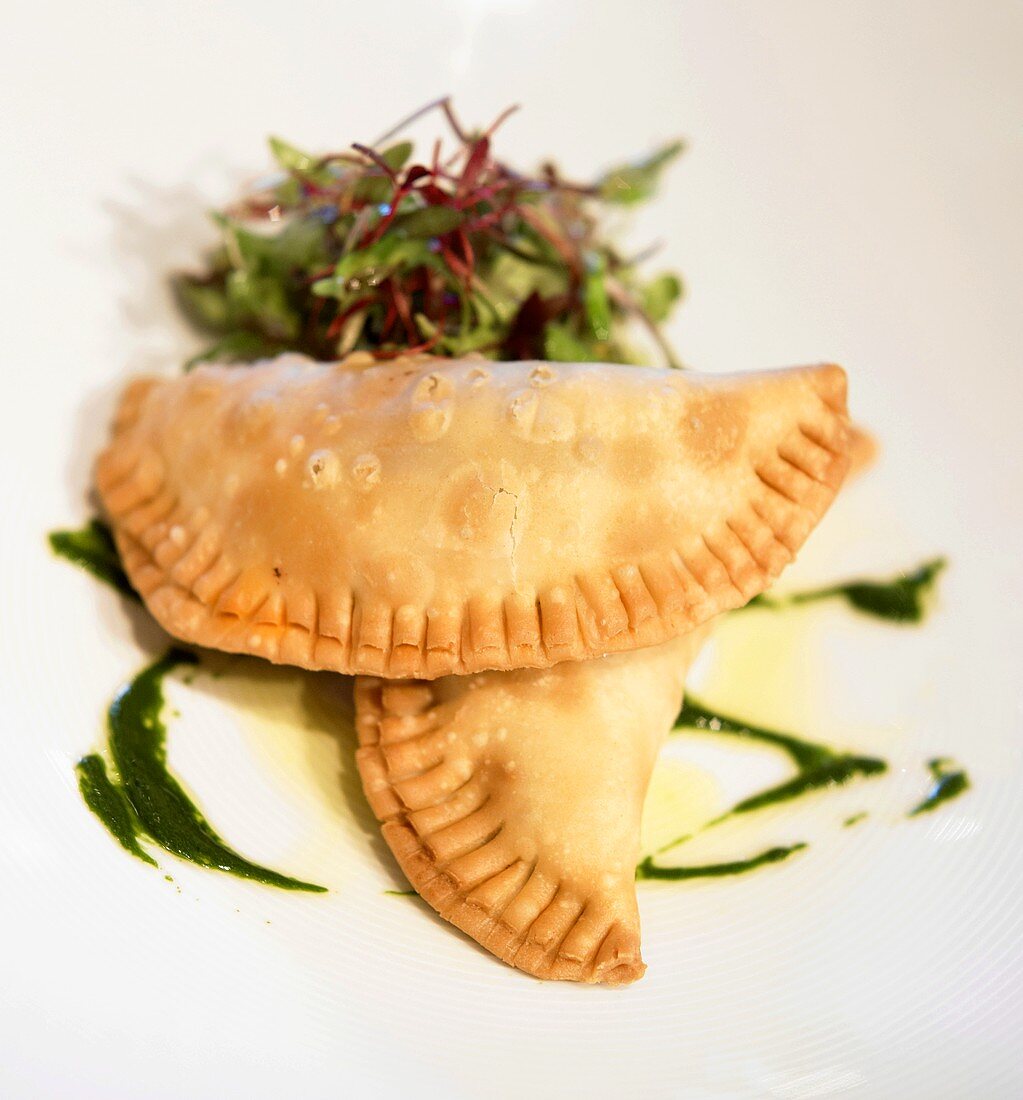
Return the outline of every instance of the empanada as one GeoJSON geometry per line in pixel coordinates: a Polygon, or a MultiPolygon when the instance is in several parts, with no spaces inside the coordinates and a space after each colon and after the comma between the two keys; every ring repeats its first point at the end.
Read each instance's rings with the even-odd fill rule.
{"type": "Polygon", "coordinates": [[[702,628],[659,646],[540,670],[498,671],[426,681],[394,681],[360,677],[356,682],[357,759],[363,785],[386,840],[413,886],[439,913],[508,963],[539,977],[623,985],[643,976],[635,879],[643,803],[656,755],[678,712],[687,668],[706,632],[702,628]]]}
{"type": "Polygon", "coordinates": [[[793,555],[831,502],[849,464],[844,372],[832,365],[727,377],[601,364],[490,363],[421,357],[374,364],[363,357],[322,365],[291,355],[247,368],[209,366],[173,380],[137,382],[124,394],[111,443],[98,462],[97,482],[129,577],[166,630],[187,641],[310,668],[418,679],[493,669],[542,667],[665,642],[761,592],[793,555]]]}

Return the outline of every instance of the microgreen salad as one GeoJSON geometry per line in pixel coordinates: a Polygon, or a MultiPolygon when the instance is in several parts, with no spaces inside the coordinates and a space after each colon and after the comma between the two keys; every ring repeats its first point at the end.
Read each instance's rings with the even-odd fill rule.
{"type": "Polygon", "coordinates": [[[278,138],[269,140],[278,171],[214,216],[223,240],[198,271],[175,278],[176,297],[190,320],[215,339],[189,365],[211,360],[249,361],[292,349],[325,361],[362,349],[383,359],[413,350],[455,356],[475,352],[494,359],[635,362],[643,358],[626,329],[643,327],[666,365],[679,365],[660,328],[683,292],[679,277],[667,272],[646,278],[639,270],[645,255],[627,257],[611,241],[606,225],[609,209],[643,202],[654,193],[662,171],[683,149],[677,140],[586,185],[567,181],[550,162],[532,176],[515,170],[494,154],[494,136],[514,107],[482,131],[464,129],[447,98],[421,108],[371,145],[355,144],[342,151],[313,156],[278,138]],[[427,156],[417,155],[411,142],[394,140],[411,124],[432,110],[440,113],[450,129],[453,150],[438,139],[427,156]]]}

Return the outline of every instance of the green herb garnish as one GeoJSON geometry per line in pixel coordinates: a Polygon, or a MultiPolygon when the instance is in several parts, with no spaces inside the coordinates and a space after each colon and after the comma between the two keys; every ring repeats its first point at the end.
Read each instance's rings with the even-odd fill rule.
{"type": "Polygon", "coordinates": [[[77,565],[134,600],[139,598],[125,574],[109,527],[95,517],[78,530],[59,530],[51,532],[48,537],[51,548],[55,554],[77,565]]]}
{"type": "Polygon", "coordinates": [[[445,98],[425,106],[371,146],[355,145],[342,152],[311,155],[276,137],[269,142],[279,173],[214,218],[224,238],[201,272],[175,279],[176,298],[189,318],[216,340],[188,365],[205,360],[245,361],[293,349],[326,361],[360,349],[384,358],[410,350],[457,356],[475,351],[492,358],[631,362],[638,357],[625,338],[629,322],[638,321],[661,350],[666,363],[678,365],[659,328],[683,293],[681,281],[671,273],[644,280],[637,259],[624,257],[610,241],[602,219],[610,206],[643,202],[653,195],[662,171],[683,149],[675,141],[644,159],[609,171],[593,184],[567,182],[551,163],[532,176],[518,171],[496,158],[491,147],[496,129],[512,111],[506,111],[484,132],[466,132],[445,98]],[[437,143],[428,157],[415,158],[412,143],[391,141],[408,124],[434,108],[444,114],[456,143],[452,153],[437,143]]]}
{"type": "MultiPolygon", "coordinates": [[[[888,769],[882,759],[834,750],[826,745],[721,714],[706,707],[689,695],[684,701],[672,731],[694,730],[704,733],[725,735],[772,746],[787,755],[796,768],[795,774],[789,779],[740,801],[710,823],[715,826],[730,818],[793,799],[820,789],[841,786],[856,778],[880,775],[888,769]]],[[[688,838],[681,838],[659,850],[663,851],[688,838]]]]}
{"type": "Polygon", "coordinates": [[[246,860],[221,839],[169,768],[167,762],[163,683],[168,673],[180,666],[197,664],[197,657],[188,650],[174,649],[142,671],[118,692],[108,710],[107,748],[115,770],[112,776],[102,755],[94,752],[82,758],[76,767],[79,789],[86,804],[124,849],[143,861],[156,867],[155,859],[142,844],[150,841],[167,852],[198,865],[287,890],[325,892],[325,887],[299,880],[246,860]]]}
{"type": "Polygon", "coordinates": [[[930,812],[943,803],[957,797],[969,789],[970,784],[966,772],[948,758],[939,757],[930,760],[927,764],[933,781],[925,797],[907,815],[911,817],[930,812]]]}
{"type": "Polygon", "coordinates": [[[946,558],[937,558],[887,580],[878,581],[865,579],[850,581],[788,595],[779,596],[763,594],[756,597],[745,606],[776,609],[838,598],[843,599],[857,611],[897,623],[920,623],[923,619],[938,578],[947,565],[946,558]]]}
{"type": "Polygon", "coordinates": [[[663,866],[656,863],[653,856],[647,856],[637,865],[635,877],[639,880],[658,880],[678,881],[699,878],[732,876],[749,872],[763,866],[783,861],[798,852],[805,850],[809,845],[801,842],[788,846],[770,848],[750,858],[714,864],[683,866],[663,866]]]}

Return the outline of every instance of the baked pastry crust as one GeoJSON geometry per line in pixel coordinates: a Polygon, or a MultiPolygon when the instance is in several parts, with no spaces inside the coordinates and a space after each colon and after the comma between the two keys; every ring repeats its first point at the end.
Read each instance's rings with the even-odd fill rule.
{"type": "Polygon", "coordinates": [[[250,367],[205,367],[173,380],[140,380],[129,386],[118,410],[111,443],[98,461],[97,482],[128,576],[169,633],[190,642],[309,668],[422,679],[483,670],[547,666],[662,643],[761,592],[792,557],[832,501],[849,465],[844,372],[832,365],[727,377],[601,364],[494,363],[421,357],[376,364],[359,355],[331,365],[289,355],[250,367]]]}
{"type": "Polygon", "coordinates": [[[539,978],[625,984],[643,975],[635,881],[642,807],[656,755],[680,707],[685,673],[705,634],[699,630],[656,647],[542,670],[524,670],[411,682],[359,677],[356,682],[357,761],[366,795],[381,824],[384,837],[412,885],[440,914],[506,962],[539,978]]]}

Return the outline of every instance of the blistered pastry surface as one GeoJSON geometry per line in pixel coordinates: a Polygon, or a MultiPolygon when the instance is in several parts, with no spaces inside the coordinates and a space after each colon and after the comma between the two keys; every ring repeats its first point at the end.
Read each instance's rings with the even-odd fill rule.
{"type": "Polygon", "coordinates": [[[322,365],[288,355],[250,367],[205,367],[173,380],[134,382],[123,397],[111,443],[99,460],[96,480],[130,578],[162,625],[184,640],[312,668],[423,678],[495,668],[540,667],[663,642],[756,595],[783,569],[829,505],[849,465],[844,373],[830,365],[732,377],[600,364],[494,363],[426,358],[322,365]]]}

